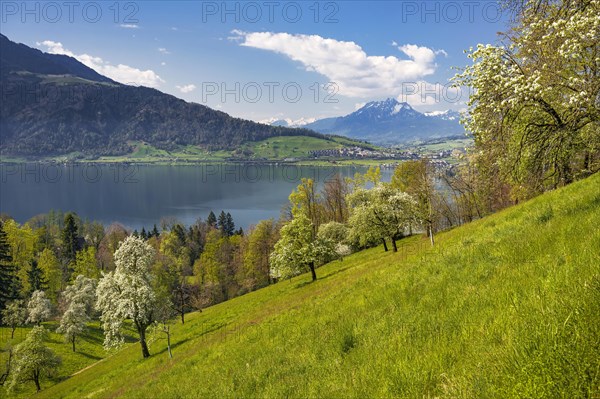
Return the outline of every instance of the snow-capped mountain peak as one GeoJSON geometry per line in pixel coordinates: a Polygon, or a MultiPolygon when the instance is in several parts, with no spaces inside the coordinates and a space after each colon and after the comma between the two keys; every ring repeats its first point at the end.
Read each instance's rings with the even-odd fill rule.
{"type": "Polygon", "coordinates": [[[464,128],[459,124],[460,116],[459,112],[451,111],[422,113],[414,109],[407,102],[400,102],[392,97],[382,101],[373,101],[369,102],[357,110],[347,115],[334,118],[321,119],[304,127],[323,133],[337,134],[369,141],[380,144],[394,144],[404,142],[457,135],[464,135],[464,128]]]}
{"type": "Polygon", "coordinates": [[[405,102],[399,102],[393,98],[389,98],[382,101],[373,101],[369,102],[359,109],[352,114],[358,115],[365,114],[369,114],[378,118],[391,116],[399,113],[406,112],[415,112],[413,108],[409,104],[405,102]]]}
{"type": "Polygon", "coordinates": [[[444,111],[438,111],[426,112],[423,114],[429,117],[434,117],[439,119],[448,120],[452,120],[452,121],[456,120],[460,120],[461,116],[459,112],[451,110],[448,110],[444,111]]]}
{"type": "Polygon", "coordinates": [[[304,118],[304,117],[294,120],[290,118],[280,119],[273,117],[268,119],[259,121],[261,123],[274,126],[291,127],[302,127],[308,124],[315,122],[317,118],[304,118]]]}

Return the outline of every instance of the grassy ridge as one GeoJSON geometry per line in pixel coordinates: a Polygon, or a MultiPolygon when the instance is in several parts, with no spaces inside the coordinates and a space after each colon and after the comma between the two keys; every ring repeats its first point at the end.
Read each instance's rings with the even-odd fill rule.
{"type": "Polygon", "coordinates": [[[142,361],[138,344],[129,345],[117,354],[42,392],[40,397],[63,398],[126,396],[136,398],[161,397],[404,397],[479,398],[512,397],[593,397],[598,394],[600,374],[600,174],[469,225],[441,234],[433,250],[420,236],[401,240],[399,253],[384,253],[380,247],[364,251],[318,269],[319,281],[309,284],[310,276],[301,276],[190,315],[186,324],[173,326],[174,359],[168,359],[163,338],[151,343],[152,358],[142,361]]]}

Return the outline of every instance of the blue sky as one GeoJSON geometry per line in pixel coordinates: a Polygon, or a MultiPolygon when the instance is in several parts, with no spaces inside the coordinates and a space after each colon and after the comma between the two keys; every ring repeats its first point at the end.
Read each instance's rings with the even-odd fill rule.
{"type": "Polygon", "coordinates": [[[148,85],[189,101],[201,103],[239,117],[261,121],[275,119],[307,120],[350,113],[365,102],[393,97],[406,101],[421,111],[464,109],[468,93],[459,93],[448,87],[448,80],[454,73],[451,67],[466,65],[468,60],[462,51],[480,43],[497,42],[497,32],[506,29],[506,20],[494,1],[296,1],[216,2],[210,1],[72,2],[21,2],[1,1],[0,31],[12,40],[46,51],[71,55],[102,73],[120,82],[148,85]]]}

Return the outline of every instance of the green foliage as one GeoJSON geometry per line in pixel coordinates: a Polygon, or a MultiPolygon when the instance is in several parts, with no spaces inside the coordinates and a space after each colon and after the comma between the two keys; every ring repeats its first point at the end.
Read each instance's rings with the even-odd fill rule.
{"type": "Polygon", "coordinates": [[[20,293],[23,297],[31,291],[31,286],[29,280],[29,272],[31,268],[31,261],[34,257],[35,243],[35,236],[30,226],[26,224],[21,226],[13,220],[9,219],[3,223],[3,227],[6,234],[6,239],[11,251],[12,265],[14,266],[16,275],[19,279],[20,293]]]}
{"type": "Polygon", "coordinates": [[[273,220],[260,221],[248,234],[246,246],[244,254],[242,275],[238,277],[241,286],[245,287],[249,291],[269,285],[269,255],[278,237],[276,226],[273,220]]]}
{"type": "Polygon", "coordinates": [[[42,272],[48,288],[46,292],[48,296],[51,300],[56,301],[62,286],[62,273],[59,262],[54,253],[50,248],[46,248],[39,254],[38,261],[38,267],[42,272]]]}
{"type": "MultiPolygon", "coordinates": [[[[418,215],[418,219],[423,221],[428,235],[432,236],[434,233],[434,226],[437,219],[437,214],[439,206],[435,203],[437,198],[444,195],[436,192],[434,185],[435,167],[426,159],[422,159],[417,161],[407,161],[400,164],[394,171],[390,185],[395,188],[412,196],[416,201],[418,215]]],[[[409,229],[413,227],[409,224],[409,229]]],[[[433,237],[431,239],[433,244],[433,237]]]]}
{"type": "Polygon", "coordinates": [[[91,246],[77,252],[75,262],[73,268],[73,276],[83,275],[83,276],[94,279],[98,279],[100,276],[100,271],[98,268],[96,258],[96,251],[95,247],[91,246]]]}
{"type": "Polygon", "coordinates": [[[302,214],[308,218],[316,229],[318,228],[320,220],[321,213],[319,201],[320,197],[316,190],[316,186],[314,180],[309,178],[302,178],[300,183],[296,189],[290,194],[289,199],[291,206],[292,215],[296,216],[302,214]]]}

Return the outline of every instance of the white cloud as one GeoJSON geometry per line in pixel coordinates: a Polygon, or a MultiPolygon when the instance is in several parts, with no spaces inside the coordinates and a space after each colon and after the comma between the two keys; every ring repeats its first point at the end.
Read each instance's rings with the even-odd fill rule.
{"type": "Polygon", "coordinates": [[[376,56],[368,55],[357,43],[324,38],[317,35],[309,35],[267,32],[245,32],[234,29],[231,33],[242,39],[239,45],[271,51],[285,55],[291,59],[301,63],[307,71],[316,72],[327,77],[331,81],[337,83],[340,89],[339,94],[350,97],[369,97],[396,96],[400,94],[402,83],[408,81],[416,81],[435,72],[436,68],[435,62],[436,52],[431,49],[410,44],[398,47],[409,59],[401,59],[394,56],[376,56]]]}
{"type": "Polygon", "coordinates": [[[177,89],[182,93],[189,93],[193,91],[197,88],[194,84],[187,84],[189,85],[180,86],[176,86],[177,89]]]}
{"type": "Polygon", "coordinates": [[[159,87],[165,81],[152,70],[142,70],[123,64],[113,65],[105,61],[101,57],[96,57],[86,54],[77,55],[63,47],[62,43],[48,40],[35,44],[46,47],[47,51],[52,54],[60,54],[70,56],[76,59],[85,65],[99,73],[123,84],[131,84],[152,87],[159,87]]]}
{"type": "Polygon", "coordinates": [[[161,48],[163,47],[159,48],[158,47],[158,51],[163,54],[168,55],[166,54],[170,54],[170,52],[165,48],[161,48]]]}
{"type": "Polygon", "coordinates": [[[166,66],[167,64],[167,63],[163,61],[162,63],[161,61],[161,66],[166,66]]]}
{"type": "Polygon", "coordinates": [[[120,27],[126,29],[138,29],[139,27],[139,25],[135,24],[120,24],[120,27]]]}

